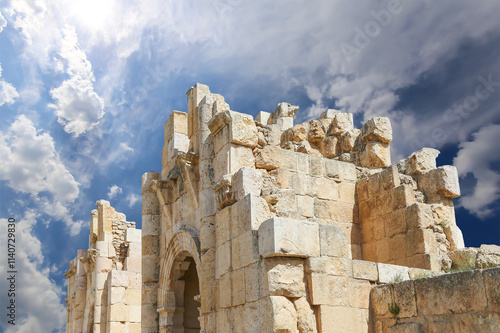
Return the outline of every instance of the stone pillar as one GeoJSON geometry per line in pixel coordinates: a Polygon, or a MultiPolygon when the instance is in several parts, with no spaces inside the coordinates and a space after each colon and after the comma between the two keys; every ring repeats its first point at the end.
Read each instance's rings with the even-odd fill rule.
{"type": "Polygon", "coordinates": [[[77,252],[77,256],[70,262],[70,269],[65,275],[68,280],[68,296],[67,300],[68,312],[66,332],[69,333],[84,333],[84,327],[83,327],[86,302],[87,280],[87,275],[83,264],[79,259],[87,257],[87,251],[83,249],[79,249],[77,252]]]}
{"type": "Polygon", "coordinates": [[[205,96],[210,95],[210,91],[208,86],[198,83],[197,82],[194,86],[189,89],[187,93],[188,101],[188,136],[191,141],[191,147],[195,154],[199,154],[200,136],[200,126],[199,109],[199,105],[201,101],[205,96]]]}
{"type": "Polygon", "coordinates": [[[157,302],[158,296],[159,270],[160,263],[159,258],[159,241],[161,229],[160,226],[160,206],[156,194],[151,188],[151,181],[159,179],[159,174],[154,172],[147,172],[142,177],[142,226],[143,230],[142,235],[142,300],[141,327],[143,333],[157,332],[159,323],[158,322],[157,302]]]}

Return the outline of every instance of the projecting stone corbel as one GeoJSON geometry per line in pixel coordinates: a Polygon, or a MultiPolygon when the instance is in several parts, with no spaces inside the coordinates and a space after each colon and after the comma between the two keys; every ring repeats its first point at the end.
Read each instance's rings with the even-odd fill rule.
{"type": "Polygon", "coordinates": [[[167,227],[173,226],[172,225],[172,221],[171,212],[168,205],[167,206],[167,201],[164,196],[162,190],[168,186],[166,181],[156,180],[152,180],[151,184],[151,188],[155,193],[159,201],[162,212],[166,219],[167,223],[167,227]]]}
{"type": "Polygon", "coordinates": [[[189,194],[190,198],[195,209],[199,207],[199,204],[195,189],[193,185],[198,182],[193,182],[192,172],[189,171],[194,169],[192,167],[198,164],[198,156],[193,153],[179,153],[177,156],[176,165],[179,169],[187,190],[189,194]],[[189,165],[190,169],[187,169],[189,165]]]}

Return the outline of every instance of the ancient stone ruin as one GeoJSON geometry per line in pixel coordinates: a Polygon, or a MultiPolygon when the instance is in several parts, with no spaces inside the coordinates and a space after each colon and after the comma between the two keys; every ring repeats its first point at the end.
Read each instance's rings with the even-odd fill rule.
{"type": "MultiPolygon", "coordinates": [[[[147,172],[142,179],[142,297],[136,300],[142,304],[140,310],[128,297],[119,303],[124,314],[113,316],[113,276],[127,271],[127,260],[137,255],[131,249],[137,238],[112,244],[115,251],[128,245],[128,256],[123,263],[98,272],[109,280],[95,285],[108,290],[108,297],[101,295],[100,317],[96,305],[93,317],[79,305],[85,299],[82,284],[70,281],[68,289],[68,332],[88,332],[88,322],[109,324],[94,327],[93,332],[220,332],[500,332],[500,268],[500,251],[498,247],[465,248],[461,231],[456,224],[452,199],[460,195],[457,171],[453,166],[436,166],[437,149],[425,148],[396,163],[391,163],[389,144],[393,140],[389,118],[376,117],[367,121],[360,130],[353,127],[353,115],[327,109],[318,119],[294,126],[294,117],[299,107],[281,102],[273,113],[261,112],[256,117],[232,111],[221,95],[211,93],[206,85],[197,84],[187,92],[188,112],[173,111],[166,123],[161,173],[147,172]],[[445,275],[448,270],[460,269],[465,265],[477,270],[445,275]],[[140,313],[140,327],[135,324],[140,313]]],[[[81,250],[69,269],[92,260],[81,250]]],[[[128,289],[136,290],[129,272],[128,289]]],[[[86,272],[97,272],[97,263],[86,272]]],[[[97,289],[86,287],[87,295],[97,289]]],[[[94,299],[86,296],[85,305],[94,299]]]]}
{"type": "Polygon", "coordinates": [[[89,246],[88,250],[78,250],[77,255],[70,263],[70,269],[65,275],[68,280],[67,317],[66,333],[86,332],[141,332],[141,255],[142,251],[141,240],[141,231],[135,228],[135,222],[127,222],[124,214],[116,212],[108,201],[101,200],[96,203],[98,209],[91,212],[89,246]]]}

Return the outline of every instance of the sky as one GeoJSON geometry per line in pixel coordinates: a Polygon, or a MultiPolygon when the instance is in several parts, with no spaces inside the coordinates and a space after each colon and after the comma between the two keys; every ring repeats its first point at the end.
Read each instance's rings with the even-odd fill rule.
{"type": "MultiPolygon", "coordinates": [[[[334,108],[353,113],[357,128],[374,116],[390,117],[393,129],[392,162],[398,161],[425,146],[439,149],[438,165],[455,165],[459,172],[462,196],[454,200],[458,225],[463,230],[466,247],[500,243],[500,0],[305,1],[185,0],[0,0],[0,244],[6,244],[7,218],[16,218],[17,310],[16,326],[8,325],[2,310],[0,332],[64,332],[66,285],[64,274],[77,249],[88,247],[90,213],[98,199],[108,199],[113,206],[141,228],[141,174],[150,171],[160,171],[164,124],[172,110],[187,111],[186,91],[197,82],[209,85],[212,92],[222,94],[233,110],[255,115],[261,110],[272,112],[280,101],[300,105],[295,123],[316,119],[323,110],[334,108]]],[[[7,303],[7,282],[3,277],[0,281],[1,305],[7,303]]],[[[5,272],[7,263],[3,254],[0,271],[5,272]]]]}

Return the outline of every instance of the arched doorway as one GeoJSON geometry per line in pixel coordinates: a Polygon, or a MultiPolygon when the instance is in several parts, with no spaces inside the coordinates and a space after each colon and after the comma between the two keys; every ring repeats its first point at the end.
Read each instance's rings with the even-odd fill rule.
{"type": "Polygon", "coordinates": [[[175,296],[175,310],[173,318],[173,324],[174,332],[193,333],[200,333],[199,310],[200,305],[199,298],[199,281],[195,263],[193,257],[186,257],[176,266],[173,278],[173,289],[175,296]]]}
{"type": "Polygon", "coordinates": [[[166,254],[161,263],[160,282],[158,295],[159,317],[160,333],[197,333],[201,332],[200,315],[199,309],[200,305],[200,284],[198,271],[200,262],[199,249],[197,238],[192,236],[187,231],[181,231],[175,235],[167,248],[166,254]]]}

